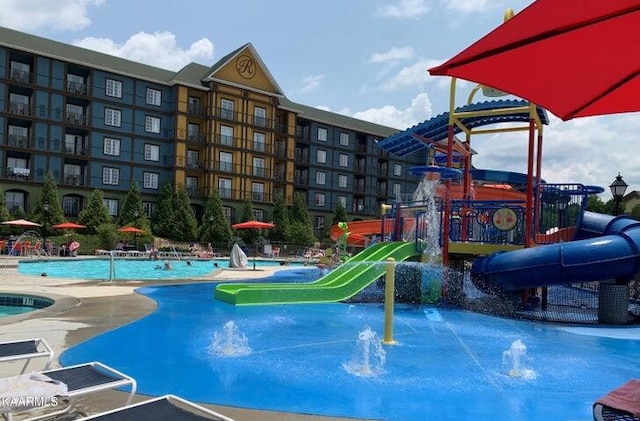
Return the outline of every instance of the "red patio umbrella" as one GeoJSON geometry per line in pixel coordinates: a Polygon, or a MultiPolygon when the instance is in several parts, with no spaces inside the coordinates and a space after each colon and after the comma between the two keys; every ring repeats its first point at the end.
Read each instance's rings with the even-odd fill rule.
{"type": "Polygon", "coordinates": [[[442,65],[429,69],[430,75],[446,75],[471,81],[521,97],[547,109],[565,121],[578,117],[640,111],[640,103],[640,3],[636,0],[588,0],[577,2],[570,0],[538,0],[442,65]]]}
{"type": "Polygon", "coordinates": [[[144,232],[144,230],[131,226],[127,226],[129,227],[123,227],[118,229],[117,231],[124,233],[133,233],[135,234],[144,232]]]}
{"type": "MultiPolygon", "coordinates": [[[[252,221],[248,221],[240,223],[234,224],[233,223],[232,228],[237,229],[263,229],[274,228],[276,224],[253,220],[252,221]]],[[[257,244],[254,248],[253,270],[256,270],[256,266],[257,244]]]]}
{"type": "Polygon", "coordinates": [[[52,228],[59,229],[78,229],[87,228],[85,227],[87,226],[68,221],[63,223],[57,224],[52,226],[52,228]]]}

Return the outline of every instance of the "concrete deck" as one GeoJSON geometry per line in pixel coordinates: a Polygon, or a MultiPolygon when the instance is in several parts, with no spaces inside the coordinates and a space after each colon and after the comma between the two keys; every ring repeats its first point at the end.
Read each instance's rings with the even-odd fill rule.
{"type": "MultiPolygon", "coordinates": [[[[59,356],[64,350],[100,334],[148,315],[156,309],[155,301],[134,292],[137,287],[156,284],[158,282],[105,282],[55,278],[47,276],[25,276],[17,273],[18,258],[0,256],[0,293],[17,293],[41,295],[55,299],[55,304],[47,308],[21,315],[0,318],[0,342],[33,338],[44,338],[59,356]]],[[[204,405],[238,421],[289,421],[293,420],[308,421],[347,421],[347,418],[334,418],[300,414],[260,411],[241,408],[204,405]]],[[[257,270],[245,269],[219,269],[207,276],[186,281],[171,282],[176,283],[198,282],[218,280],[231,281],[269,276],[281,267],[262,267],[257,270]]],[[[80,400],[78,406],[81,411],[90,414],[122,406],[126,399],[126,394],[115,391],[85,397],[80,400]]],[[[0,368],[0,376],[16,375],[22,365],[4,362],[0,368]]],[[[138,394],[134,401],[145,401],[148,397],[138,394]]],[[[41,368],[35,360],[30,367],[37,370],[41,368]]],[[[56,359],[52,367],[60,366],[56,359]]]]}

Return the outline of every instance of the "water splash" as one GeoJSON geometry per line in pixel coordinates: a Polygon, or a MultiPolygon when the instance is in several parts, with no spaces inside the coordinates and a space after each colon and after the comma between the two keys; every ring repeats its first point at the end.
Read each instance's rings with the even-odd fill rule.
{"type": "Polygon", "coordinates": [[[522,378],[528,380],[537,378],[537,373],[533,370],[526,367],[525,363],[527,356],[527,346],[519,339],[512,343],[509,350],[503,352],[503,365],[508,366],[508,376],[514,378],[522,378]]]}
{"type": "Polygon", "coordinates": [[[440,219],[436,202],[437,190],[439,183],[438,179],[432,179],[431,174],[427,173],[417,186],[413,196],[414,202],[418,202],[422,204],[426,211],[426,239],[425,237],[426,247],[424,253],[430,257],[436,257],[440,255],[441,249],[439,244],[440,228],[440,219]]]}
{"type": "Polygon", "coordinates": [[[229,357],[245,356],[251,354],[252,350],[248,344],[248,338],[239,330],[234,321],[229,321],[224,324],[222,330],[214,332],[214,338],[208,350],[214,355],[229,357]]]}
{"type": "Polygon", "coordinates": [[[349,373],[356,376],[365,377],[370,377],[377,376],[384,373],[384,367],[386,359],[386,352],[383,348],[380,340],[376,332],[372,330],[369,326],[365,326],[365,328],[357,335],[356,346],[352,360],[343,364],[343,368],[349,373]]]}

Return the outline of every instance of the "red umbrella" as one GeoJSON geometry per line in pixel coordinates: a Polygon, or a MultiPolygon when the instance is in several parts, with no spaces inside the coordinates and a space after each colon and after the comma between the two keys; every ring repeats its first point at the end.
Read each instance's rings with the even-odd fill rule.
{"type": "Polygon", "coordinates": [[[636,0],[590,0],[579,2],[568,0],[537,0],[521,12],[445,63],[429,70],[431,75],[446,75],[472,81],[521,97],[545,108],[564,120],[579,117],[640,111],[640,97],[640,3],[636,0]]]}
{"type": "Polygon", "coordinates": [[[42,227],[42,225],[38,223],[30,221],[23,219],[19,219],[15,220],[5,221],[0,224],[8,225],[24,227],[42,227]]]}
{"type": "Polygon", "coordinates": [[[237,229],[262,229],[273,228],[276,226],[272,223],[269,223],[260,221],[252,220],[253,221],[248,221],[232,225],[232,228],[237,229]]]}
{"type": "Polygon", "coordinates": [[[124,233],[143,233],[144,231],[144,230],[131,226],[127,226],[129,227],[123,227],[118,229],[117,231],[124,233]]]}
{"type": "MultiPolygon", "coordinates": [[[[274,228],[276,224],[259,221],[253,220],[252,221],[248,221],[232,225],[232,228],[237,229],[263,229],[274,228]]],[[[253,263],[253,270],[256,270],[256,265],[257,245],[255,248],[253,263]]]]}
{"type": "Polygon", "coordinates": [[[86,228],[86,226],[72,222],[66,222],[58,224],[52,226],[52,228],[61,229],[79,229],[86,228]]]}

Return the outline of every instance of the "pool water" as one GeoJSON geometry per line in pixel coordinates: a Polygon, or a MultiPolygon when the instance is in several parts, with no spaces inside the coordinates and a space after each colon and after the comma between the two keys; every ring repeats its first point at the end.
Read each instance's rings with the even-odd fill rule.
{"type": "MultiPolygon", "coordinates": [[[[207,275],[220,268],[229,268],[229,259],[199,260],[190,260],[190,266],[186,260],[177,261],[171,260],[172,270],[166,270],[162,268],[164,261],[160,260],[156,261],[135,259],[115,259],[115,279],[124,280],[159,280],[193,278],[207,275]]],[[[100,280],[109,279],[110,265],[110,259],[70,259],[43,261],[20,261],[18,267],[18,274],[40,276],[45,272],[47,276],[77,279],[95,279],[100,280]]],[[[257,260],[256,267],[273,266],[280,266],[280,261],[257,260]]],[[[248,263],[252,267],[253,261],[248,263]]]]}
{"type": "Polygon", "coordinates": [[[18,306],[0,305],[0,317],[4,317],[23,314],[36,310],[38,309],[30,306],[18,306]]]}
{"type": "MultiPolygon", "coordinates": [[[[234,306],[213,299],[215,283],[149,287],[137,290],[159,302],[157,310],[149,316],[71,348],[61,356],[62,364],[69,365],[91,360],[99,360],[136,378],[140,393],[152,395],[175,394],[194,401],[239,407],[331,416],[407,421],[431,419],[444,420],[591,420],[591,405],[598,398],[632,378],[640,377],[640,365],[636,363],[640,341],[620,334],[621,329],[579,328],[506,319],[451,309],[397,304],[394,319],[394,338],[399,344],[384,346],[385,358],[373,375],[356,375],[346,368],[359,361],[361,366],[366,357],[358,339],[368,328],[382,338],[384,329],[384,306],[380,304],[348,304],[344,303],[256,306],[234,306]],[[217,354],[212,347],[230,322],[246,337],[249,352],[238,356],[217,354]],[[523,376],[510,377],[514,362],[504,357],[518,340],[527,347],[520,361],[523,376]],[[612,330],[619,337],[607,337],[612,330]]],[[[630,327],[627,331],[640,339],[640,331],[630,327]]],[[[289,275],[290,281],[301,281],[299,276],[289,275]]],[[[283,280],[277,277],[265,281],[283,280]]]]}

